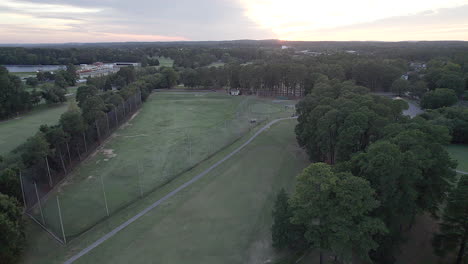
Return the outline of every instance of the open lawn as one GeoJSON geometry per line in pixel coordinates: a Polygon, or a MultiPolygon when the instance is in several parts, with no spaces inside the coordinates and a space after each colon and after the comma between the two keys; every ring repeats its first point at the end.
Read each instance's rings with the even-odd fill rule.
{"type": "Polygon", "coordinates": [[[206,66],[206,67],[210,68],[208,67],[222,67],[226,64],[223,62],[214,62],[206,66]]]}
{"type": "Polygon", "coordinates": [[[172,67],[174,63],[174,62],[171,58],[161,57],[156,58],[159,60],[160,64],[159,66],[162,67],[162,66],[167,67],[172,67]]]}
{"type": "MultiPolygon", "coordinates": [[[[248,146],[192,185],[174,196],[81,258],[75,263],[239,263],[263,263],[275,257],[270,245],[271,208],[277,191],[283,187],[291,192],[295,177],[308,163],[306,155],[297,147],[294,131],[295,120],[278,122],[254,140],[248,146]]],[[[61,246],[52,239],[35,225],[28,225],[28,247],[22,263],[60,263],[167,193],[199,173],[237,147],[254,132],[231,145],[138,202],[131,205],[76,239],[66,246],[61,246]]],[[[79,222],[89,217],[89,211],[74,220],[79,222]]],[[[136,121],[132,127],[137,126],[136,121]]]]}
{"type": "Polygon", "coordinates": [[[24,142],[29,137],[35,134],[41,125],[44,124],[53,125],[58,123],[60,115],[66,111],[68,107],[67,103],[56,105],[51,105],[53,106],[43,104],[38,106],[33,110],[23,114],[17,118],[4,121],[0,121],[0,155],[3,155],[9,152],[24,142]]]}
{"type": "Polygon", "coordinates": [[[15,75],[21,78],[23,77],[27,78],[25,77],[36,77],[37,72],[10,72],[10,74],[15,75]]]}
{"type": "Polygon", "coordinates": [[[453,159],[457,160],[458,164],[457,170],[468,172],[468,145],[454,144],[447,146],[447,150],[450,154],[453,159]]]}
{"type": "MultiPolygon", "coordinates": [[[[282,104],[274,103],[270,100],[244,96],[234,97],[223,93],[209,92],[196,93],[192,92],[164,92],[153,94],[143,106],[142,110],[128,123],[114,133],[109,141],[97,152],[83,163],[43,203],[43,209],[46,225],[57,234],[61,234],[55,196],[59,197],[62,208],[65,233],[68,240],[76,237],[107,217],[107,210],[111,215],[145,195],[169,183],[182,173],[208,158],[219,150],[230,145],[255,126],[250,120],[255,119],[258,123],[269,118],[291,116],[291,110],[287,110],[282,104]],[[86,218],[76,221],[80,218],[86,211],[86,218]],[[104,194],[107,201],[107,209],[104,199],[104,194]],[[104,185],[105,194],[101,191],[104,185]]],[[[38,220],[42,220],[37,206],[34,214],[38,220]]]]}

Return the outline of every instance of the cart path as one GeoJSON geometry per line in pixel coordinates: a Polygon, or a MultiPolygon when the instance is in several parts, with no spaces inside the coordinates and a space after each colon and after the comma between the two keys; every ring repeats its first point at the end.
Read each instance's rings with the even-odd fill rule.
{"type": "Polygon", "coordinates": [[[290,117],[286,118],[282,118],[276,119],[271,121],[260,129],[244,143],[236,149],[214,164],[202,172],[183,184],[178,187],[134,216],[123,223],[105,235],[100,238],[90,245],[82,250],[81,251],[64,262],[64,264],[70,264],[74,262],[92,250],[100,245],[123,229],[131,224],[168,199],[187,187],[194,183],[214,169],[237,153],[253,141],[255,138],[272,125],[280,121],[286,120],[297,119],[297,117],[290,117]]]}

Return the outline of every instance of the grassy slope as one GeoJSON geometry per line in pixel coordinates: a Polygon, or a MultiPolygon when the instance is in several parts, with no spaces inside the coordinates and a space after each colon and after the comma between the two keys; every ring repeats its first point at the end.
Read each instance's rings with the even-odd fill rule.
{"type": "Polygon", "coordinates": [[[30,136],[34,135],[42,124],[49,124],[49,125],[58,123],[60,115],[67,110],[68,104],[61,104],[52,106],[42,105],[39,106],[31,112],[26,113],[19,118],[0,122],[0,155],[5,154],[24,142],[30,136]]]}
{"type": "Polygon", "coordinates": [[[447,146],[447,150],[450,154],[452,158],[458,161],[458,165],[457,169],[463,171],[468,172],[468,145],[456,145],[455,144],[447,146]]]}
{"type": "MultiPolygon", "coordinates": [[[[291,190],[294,180],[294,176],[308,164],[306,157],[297,146],[293,130],[295,121],[283,121],[270,129],[253,141],[249,146],[187,189],[169,200],[82,258],[76,263],[241,263],[260,263],[271,257],[269,228],[271,224],[271,208],[275,193],[281,186],[291,190]]],[[[28,225],[28,238],[29,244],[23,263],[59,263],[93,241],[143,208],[212,164],[237,147],[241,141],[234,144],[180,177],[173,182],[128,208],[74,241],[66,247],[59,246],[35,225],[28,225]]]]}

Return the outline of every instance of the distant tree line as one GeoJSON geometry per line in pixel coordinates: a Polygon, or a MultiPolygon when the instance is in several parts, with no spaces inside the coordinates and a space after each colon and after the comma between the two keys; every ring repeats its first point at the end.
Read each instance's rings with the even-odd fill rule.
{"type": "MultiPolygon", "coordinates": [[[[402,110],[408,107],[406,102],[370,94],[368,89],[348,81],[344,82],[320,80],[311,91],[296,107],[299,115],[296,133],[298,142],[307,152],[312,162],[318,162],[308,167],[298,176],[295,191],[289,198],[283,191],[278,194],[273,213],[274,223],[272,228],[273,244],[278,248],[313,248],[334,255],[336,259],[346,262],[357,259],[365,262],[371,260],[377,263],[393,263],[399,247],[404,240],[401,232],[412,228],[416,215],[426,211],[436,216],[456,182],[454,169],[456,165],[443,146],[451,141],[450,131],[446,126],[429,121],[421,117],[410,118],[402,115],[402,110]]],[[[455,248],[464,247],[462,235],[453,240],[447,235],[439,241],[445,245],[451,241],[455,248]]],[[[466,232],[466,225],[450,227],[458,232],[466,232]]],[[[457,208],[466,212],[467,200],[465,196],[465,209],[457,208]]]]}

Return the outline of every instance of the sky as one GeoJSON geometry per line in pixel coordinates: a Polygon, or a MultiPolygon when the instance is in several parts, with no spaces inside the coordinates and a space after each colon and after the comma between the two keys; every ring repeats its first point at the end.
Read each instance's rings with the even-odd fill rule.
{"type": "Polygon", "coordinates": [[[468,40],[468,0],[290,0],[26,0],[0,0],[0,43],[50,43],[148,41],[185,41],[251,39],[271,39],[315,41],[364,41],[368,40],[385,41],[448,40],[468,40]]]}

